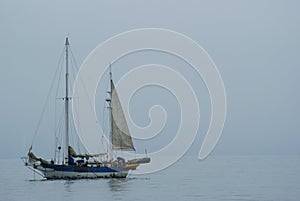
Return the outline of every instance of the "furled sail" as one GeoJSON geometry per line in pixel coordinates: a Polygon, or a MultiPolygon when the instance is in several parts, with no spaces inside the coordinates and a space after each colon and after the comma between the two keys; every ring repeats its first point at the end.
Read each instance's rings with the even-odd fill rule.
{"type": "Polygon", "coordinates": [[[72,148],[74,147],[69,146],[68,148],[68,152],[71,157],[86,158],[88,159],[90,157],[98,157],[102,155],[104,155],[107,153],[90,154],[80,154],[76,153],[74,149],[72,148]]]}
{"type": "Polygon", "coordinates": [[[117,92],[113,83],[113,81],[111,81],[111,90],[112,94],[111,97],[112,121],[111,119],[112,127],[111,141],[112,143],[112,149],[117,150],[115,149],[126,150],[135,150],[132,140],[124,114],[118,96],[117,92]]]}

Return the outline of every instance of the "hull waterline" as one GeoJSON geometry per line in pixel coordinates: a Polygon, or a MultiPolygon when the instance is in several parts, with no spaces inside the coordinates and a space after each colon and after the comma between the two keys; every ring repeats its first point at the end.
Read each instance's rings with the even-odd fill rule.
{"type": "Polygon", "coordinates": [[[33,168],[41,172],[44,177],[48,179],[85,179],[106,178],[126,178],[127,174],[128,174],[128,170],[122,170],[118,168],[100,167],[84,167],[76,166],[54,165],[48,165],[46,166],[40,165],[33,168]]]}

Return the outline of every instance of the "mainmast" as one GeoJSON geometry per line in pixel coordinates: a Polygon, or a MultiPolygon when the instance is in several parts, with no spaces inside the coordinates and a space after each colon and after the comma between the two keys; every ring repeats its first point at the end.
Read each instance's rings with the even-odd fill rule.
{"type": "Polygon", "coordinates": [[[69,84],[68,81],[69,76],[68,67],[68,57],[69,51],[68,53],[69,43],[68,38],[67,36],[65,43],[65,50],[66,56],[65,54],[66,66],[66,74],[65,76],[66,80],[65,99],[64,97],[65,103],[65,147],[64,164],[68,165],[68,159],[69,155],[68,151],[69,143],[69,105],[68,88],[69,88],[68,85],[69,84]]]}

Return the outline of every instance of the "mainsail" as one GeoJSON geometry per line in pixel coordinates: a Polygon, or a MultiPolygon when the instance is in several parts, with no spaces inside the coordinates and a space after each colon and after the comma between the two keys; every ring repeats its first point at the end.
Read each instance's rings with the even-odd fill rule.
{"type": "Polygon", "coordinates": [[[111,137],[112,149],[117,150],[115,149],[124,150],[135,150],[132,140],[124,114],[123,110],[122,109],[121,104],[119,100],[118,95],[112,80],[111,81],[111,108],[112,112],[111,119],[112,128],[111,132],[111,137]]]}

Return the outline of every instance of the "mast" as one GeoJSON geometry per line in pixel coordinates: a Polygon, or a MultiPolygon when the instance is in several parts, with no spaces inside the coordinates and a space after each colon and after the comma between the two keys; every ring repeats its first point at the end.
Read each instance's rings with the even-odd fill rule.
{"type": "Polygon", "coordinates": [[[66,37],[65,46],[65,50],[66,56],[65,54],[66,66],[66,76],[65,74],[66,81],[65,98],[64,97],[65,103],[65,147],[64,164],[68,165],[68,160],[69,152],[68,154],[69,140],[69,105],[68,88],[68,80],[69,76],[68,67],[68,57],[69,51],[68,53],[69,44],[68,37],[66,37]]]}
{"type": "Polygon", "coordinates": [[[113,123],[112,108],[112,92],[113,94],[112,89],[112,78],[111,65],[111,63],[109,67],[110,73],[109,71],[110,81],[110,104],[109,102],[110,106],[109,104],[110,112],[110,153],[109,151],[110,155],[110,159],[112,160],[113,156],[112,149],[113,151],[112,136],[113,135],[112,132],[113,123]]]}

